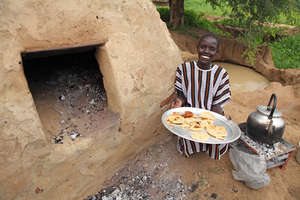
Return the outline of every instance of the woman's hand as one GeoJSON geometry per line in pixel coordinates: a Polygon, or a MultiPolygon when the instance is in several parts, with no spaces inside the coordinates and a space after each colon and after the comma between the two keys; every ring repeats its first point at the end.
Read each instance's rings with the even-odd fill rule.
{"type": "Polygon", "coordinates": [[[221,106],[217,104],[218,105],[214,105],[211,107],[211,111],[212,111],[224,116],[225,114],[221,106]]]}
{"type": "Polygon", "coordinates": [[[231,116],[229,114],[225,114],[224,111],[220,105],[213,105],[211,111],[215,112],[224,116],[228,119],[226,120],[232,120],[231,116]]]}
{"type": "Polygon", "coordinates": [[[170,108],[175,108],[182,107],[183,103],[183,102],[180,98],[176,97],[175,97],[171,103],[170,108]]]}

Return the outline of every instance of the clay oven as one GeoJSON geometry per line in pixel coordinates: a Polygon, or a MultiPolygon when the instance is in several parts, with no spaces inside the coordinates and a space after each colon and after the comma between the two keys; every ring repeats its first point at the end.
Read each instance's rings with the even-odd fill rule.
{"type": "MultiPolygon", "coordinates": [[[[1,166],[0,177],[0,196],[6,199],[31,199],[36,198],[34,191],[37,186],[44,187],[44,192],[37,197],[44,199],[79,199],[92,192],[125,161],[137,152],[159,139],[160,118],[162,111],[159,106],[162,100],[173,92],[173,80],[175,67],[182,62],[179,50],[171,38],[166,26],[160,19],[155,7],[151,1],[132,0],[128,1],[117,0],[113,1],[71,0],[58,1],[50,0],[26,0],[22,1],[2,0],[0,4],[0,113],[0,162],[1,166]],[[103,85],[107,99],[107,109],[111,112],[115,123],[104,131],[100,128],[96,128],[87,136],[61,144],[56,144],[50,139],[52,135],[47,132],[50,128],[45,126],[46,119],[40,118],[32,89],[28,81],[29,57],[38,52],[57,52],[68,49],[84,48],[91,47],[89,50],[97,62],[99,72],[102,76],[103,85]]],[[[58,127],[67,122],[68,118],[60,118],[58,127]]],[[[98,119],[91,122],[97,124],[98,119]]],[[[73,85],[69,90],[79,85],[73,85]]],[[[86,113],[88,108],[83,108],[86,113]]]]}
{"type": "Polygon", "coordinates": [[[102,44],[91,44],[91,45],[75,47],[55,49],[51,49],[39,51],[29,51],[21,53],[23,70],[38,113],[41,120],[46,138],[57,144],[63,144],[65,138],[68,137],[73,141],[78,137],[94,137],[114,125],[118,125],[119,118],[118,114],[110,111],[107,106],[107,99],[103,81],[103,76],[101,72],[95,56],[97,50],[102,44]]]}

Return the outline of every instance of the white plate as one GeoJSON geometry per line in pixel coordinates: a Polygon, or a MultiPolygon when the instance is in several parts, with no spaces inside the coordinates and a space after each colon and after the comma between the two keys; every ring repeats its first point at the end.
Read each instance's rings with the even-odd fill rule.
{"type": "Polygon", "coordinates": [[[176,135],[183,138],[193,141],[202,143],[213,144],[225,144],[233,142],[238,139],[241,135],[241,131],[237,124],[232,121],[233,120],[228,120],[223,116],[214,112],[203,109],[196,108],[190,107],[179,107],[181,108],[177,108],[171,109],[165,112],[162,116],[162,122],[165,127],[170,131],[176,135]],[[186,111],[190,111],[194,113],[195,114],[199,114],[203,112],[209,112],[215,116],[216,118],[214,125],[219,126],[224,126],[227,132],[227,135],[224,140],[220,140],[215,138],[210,137],[208,140],[204,141],[199,141],[192,138],[191,137],[192,131],[185,129],[178,125],[171,125],[166,122],[166,117],[175,112],[177,112],[181,114],[182,114],[186,111]]]}

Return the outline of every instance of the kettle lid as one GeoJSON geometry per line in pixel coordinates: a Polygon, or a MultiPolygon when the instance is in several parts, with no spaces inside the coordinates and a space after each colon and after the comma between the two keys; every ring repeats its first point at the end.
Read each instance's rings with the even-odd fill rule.
{"type": "MultiPolygon", "coordinates": [[[[259,112],[264,115],[269,116],[271,112],[272,108],[273,107],[268,106],[264,106],[260,105],[256,107],[258,112],[259,112]]],[[[282,114],[279,110],[275,109],[273,115],[273,117],[282,117],[282,114]]]]}

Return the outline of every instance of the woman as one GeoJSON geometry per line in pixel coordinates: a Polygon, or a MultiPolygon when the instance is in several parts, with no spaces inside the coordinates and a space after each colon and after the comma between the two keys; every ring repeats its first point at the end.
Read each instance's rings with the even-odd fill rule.
{"type": "MultiPolygon", "coordinates": [[[[229,84],[229,76],[225,69],[211,63],[212,60],[218,51],[219,45],[219,40],[214,34],[210,33],[201,37],[197,46],[198,57],[198,61],[186,62],[179,66],[176,71],[175,86],[176,96],[171,104],[171,108],[181,107],[184,106],[200,108],[212,111],[224,115],[224,112],[222,108],[231,98],[231,94],[229,84]]],[[[178,137],[178,145],[177,145],[179,152],[184,153],[187,157],[196,152],[206,152],[212,159],[220,159],[228,149],[228,144],[216,144],[218,145],[211,144],[199,143],[178,137]]]]}

